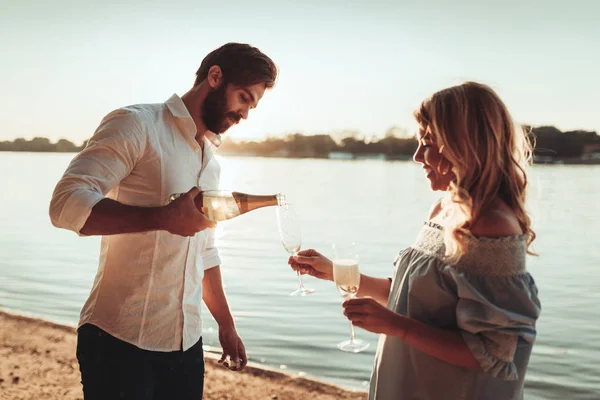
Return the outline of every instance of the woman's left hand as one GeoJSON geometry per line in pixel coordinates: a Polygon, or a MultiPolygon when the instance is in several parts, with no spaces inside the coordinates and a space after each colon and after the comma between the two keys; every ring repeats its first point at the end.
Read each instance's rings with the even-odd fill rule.
{"type": "Polygon", "coordinates": [[[368,297],[364,298],[356,298],[347,300],[343,303],[344,315],[351,321],[353,325],[374,333],[381,334],[392,335],[396,336],[400,328],[402,320],[402,316],[390,310],[372,298],[368,297]]]}

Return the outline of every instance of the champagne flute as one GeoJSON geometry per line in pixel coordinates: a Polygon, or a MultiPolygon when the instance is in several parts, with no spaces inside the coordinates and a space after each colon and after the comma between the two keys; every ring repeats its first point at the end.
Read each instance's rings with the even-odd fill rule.
{"type": "MultiPolygon", "coordinates": [[[[300,226],[293,208],[289,203],[276,207],[278,225],[279,231],[283,246],[287,252],[293,255],[297,255],[301,248],[301,233],[300,226]]],[[[314,293],[316,289],[305,288],[299,271],[297,271],[299,282],[299,288],[290,294],[290,296],[305,296],[314,293]]]]}
{"type": "MultiPolygon", "coordinates": [[[[358,256],[354,243],[347,245],[343,245],[333,244],[334,257],[333,262],[333,269],[334,281],[338,290],[344,299],[348,299],[355,298],[360,286],[360,273],[358,265],[358,256]]],[[[356,353],[364,351],[369,347],[370,343],[355,338],[354,326],[350,320],[350,339],[340,342],[337,346],[341,351],[356,353]]]]}

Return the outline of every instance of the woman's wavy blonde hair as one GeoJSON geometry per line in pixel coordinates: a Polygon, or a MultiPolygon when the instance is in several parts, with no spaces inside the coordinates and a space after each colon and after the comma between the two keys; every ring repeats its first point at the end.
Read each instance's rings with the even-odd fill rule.
{"type": "Polygon", "coordinates": [[[528,254],[534,254],[528,249],[536,236],[531,227],[531,221],[525,209],[527,178],[525,168],[531,161],[533,146],[525,130],[516,128],[506,106],[495,92],[488,86],[472,81],[437,92],[423,102],[414,115],[421,128],[432,133],[442,156],[450,162],[455,178],[449,187],[449,196],[444,200],[443,207],[450,210],[450,225],[445,231],[446,258],[454,263],[466,252],[465,235],[471,235],[471,229],[475,221],[491,207],[495,199],[501,198],[515,213],[526,238],[528,254]]]}

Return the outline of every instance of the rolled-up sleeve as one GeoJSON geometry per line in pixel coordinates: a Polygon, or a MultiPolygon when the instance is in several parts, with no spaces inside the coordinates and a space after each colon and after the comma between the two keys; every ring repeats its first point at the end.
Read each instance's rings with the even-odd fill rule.
{"type": "Polygon", "coordinates": [[[107,115],[85,147],[71,162],[56,186],[51,199],[49,212],[51,221],[54,226],[74,231],[81,236],[85,236],[81,231],[95,205],[103,199],[107,193],[129,175],[143,154],[147,136],[142,130],[136,112],[124,109],[119,109],[107,115]]]}
{"type": "Polygon", "coordinates": [[[515,355],[520,339],[533,344],[536,336],[535,324],[541,310],[541,306],[537,294],[537,288],[529,274],[507,277],[484,277],[458,273],[454,276],[457,286],[457,290],[459,299],[456,312],[457,324],[461,331],[462,337],[473,355],[478,361],[482,369],[496,378],[504,380],[515,380],[519,378],[517,368],[514,362],[515,355]]]}
{"type": "Polygon", "coordinates": [[[221,261],[218,249],[215,244],[215,229],[207,229],[206,231],[205,246],[202,252],[202,257],[203,265],[205,270],[221,265],[221,261]]]}
{"type": "MultiPolygon", "coordinates": [[[[206,229],[203,233],[205,236],[202,248],[201,255],[204,270],[206,270],[221,265],[221,261],[218,249],[216,246],[216,229],[206,229]]],[[[205,154],[205,157],[210,157],[210,161],[207,165],[206,169],[202,174],[200,185],[202,190],[218,190],[220,186],[220,173],[221,169],[218,160],[214,157],[205,154]]],[[[204,146],[209,146],[206,142],[204,146]]],[[[213,151],[206,149],[210,152],[213,151]]]]}

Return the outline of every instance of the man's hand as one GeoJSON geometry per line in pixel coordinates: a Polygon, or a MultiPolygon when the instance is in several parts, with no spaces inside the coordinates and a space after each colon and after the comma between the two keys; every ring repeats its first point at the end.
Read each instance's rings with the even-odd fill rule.
{"type": "Polygon", "coordinates": [[[232,370],[237,371],[241,370],[247,365],[247,358],[244,344],[237,333],[233,319],[224,293],[221,276],[220,267],[216,266],[205,271],[202,284],[203,288],[203,300],[219,326],[219,340],[223,351],[221,359],[218,361],[232,370]]]}
{"type": "Polygon", "coordinates": [[[248,360],[247,357],[244,344],[233,327],[227,328],[223,328],[219,327],[219,339],[223,352],[219,363],[223,363],[225,366],[234,371],[242,371],[246,365],[248,360]],[[229,361],[227,358],[229,355],[229,361]]]}
{"type": "Polygon", "coordinates": [[[208,228],[216,228],[216,223],[208,219],[197,207],[194,200],[200,193],[200,189],[195,186],[185,194],[176,199],[163,208],[161,215],[161,224],[164,228],[168,232],[182,236],[194,236],[196,233],[208,228]]]}
{"type": "Polygon", "coordinates": [[[403,337],[397,333],[402,330],[402,316],[390,310],[372,298],[356,298],[347,300],[343,303],[344,315],[351,321],[353,325],[374,333],[381,334],[391,335],[403,337]]]}

